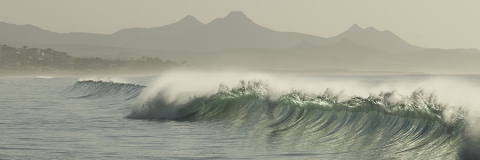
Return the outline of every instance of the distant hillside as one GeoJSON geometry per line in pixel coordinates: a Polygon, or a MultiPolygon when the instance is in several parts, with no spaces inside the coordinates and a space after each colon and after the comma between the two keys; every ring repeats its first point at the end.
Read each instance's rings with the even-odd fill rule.
{"type": "Polygon", "coordinates": [[[123,29],[112,34],[68,33],[57,33],[41,29],[37,27],[29,25],[15,25],[4,23],[0,23],[0,43],[4,43],[49,44],[89,45],[109,47],[155,50],[166,50],[189,51],[195,52],[200,51],[212,51],[239,48],[264,48],[281,49],[296,45],[300,41],[305,40],[317,46],[331,45],[336,43],[342,39],[348,39],[357,44],[394,52],[415,51],[421,50],[421,48],[410,45],[389,31],[378,31],[372,28],[362,29],[356,25],[352,26],[349,30],[337,36],[330,38],[326,38],[305,34],[290,32],[279,32],[264,27],[257,24],[246,16],[243,12],[238,11],[234,11],[222,18],[218,18],[207,24],[202,23],[192,16],[188,16],[177,22],[162,27],[144,28],[137,28],[123,29]]]}

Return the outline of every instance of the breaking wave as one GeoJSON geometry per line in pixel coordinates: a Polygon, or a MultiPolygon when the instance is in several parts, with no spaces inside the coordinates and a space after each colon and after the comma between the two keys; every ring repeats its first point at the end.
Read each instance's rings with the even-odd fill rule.
{"type": "Polygon", "coordinates": [[[90,99],[101,98],[113,98],[134,101],[138,102],[132,107],[131,113],[125,118],[138,119],[151,119],[163,121],[202,122],[220,122],[225,123],[252,138],[262,139],[276,147],[281,147],[318,152],[320,154],[341,154],[351,158],[368,159],[479,159],[480,142],[478,118],[473,120],[469,108],[442,103],[434,93],[429,93],[421,88],[407,94],[401,94],[394,91],[381,91],[377,93],[371,93],[367,96],[346,96],[341,92],[337,92],[327,89],[319,94],[313,94],[294,88],[283,92],[261,80],[241,81],[232,86],[207,80],[189,79],[198,83],[186,83],[176,80],[162,81],[160,85],[154,84],[147,86],[109,81],[79,80],[64,93],[69,97],[90,99]],[[207,82],[218,86],[212,91],[207,89],[207,82]],[[199,86],[200,90],[194,90],[191,86],[199,86]]]}
{"type": "Polygon", "coordinates": [[[147,98],[139,99],[138,105],[133,107],[132,112],[126,118],[139,119],[152,119],[186,121],[223,121],[232,122],[232,125],[251,130],[251,135],[265,135],[270,139],[282,144],[306,147],[311,150],[319,149],[337,153],[344,153],[366,151],[363,155],[370,158],[374,157],[380,159],[413,157],[421,159],[463,159],[478,158],[479,137],[467,133],[469,123],[465,120],[468,113],[467,109],[439,103],[435,95],[425,93],[421,88],[408,95],[401,95],[394,92],[383,92],[371,95],[365,98],[357,97],[342,98],[328,89],[323,94],[308,94],[294,90],[280,94],[272,92],[270,87],[263,81],[242,81],[239,85],[231,89],[227,85],[220,84],[217,93],[198,95],[182,92],[172,96],[167,87],[161,88],[154,92],[147,92],[147,98]],[[380,155],[370,155],[377,153],[380,155]]]}

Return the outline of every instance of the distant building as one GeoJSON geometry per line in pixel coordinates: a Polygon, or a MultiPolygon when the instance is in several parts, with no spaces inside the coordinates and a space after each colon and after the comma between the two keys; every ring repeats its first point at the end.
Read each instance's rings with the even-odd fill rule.
{"type": "Polygon", "coordinates": [[[17,48],[6,45],[2,45],[0,49],[0,68],[14,68],[35,66],[40,67],[40,66],[57,67],[61,67],[66,65],[64,64],[72,64],[73,62],[72,57],[65,52],[61,52],[48,48],[49,49],[29,48],[26,45],[21,48],[17,48]]]}

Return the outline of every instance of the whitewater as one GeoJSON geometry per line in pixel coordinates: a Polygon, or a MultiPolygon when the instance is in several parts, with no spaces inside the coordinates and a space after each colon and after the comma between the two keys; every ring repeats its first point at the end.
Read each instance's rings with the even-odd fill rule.
{"type": "Polygon", "coordinates": [[[41,76],[29,78],[0,78],[0,129],[0,158],[5,159],[480,159],[480,76],[474,75],[360,75],[221,73],[173,72],[154,76],[84,77],[76,78],[41,76]]]}

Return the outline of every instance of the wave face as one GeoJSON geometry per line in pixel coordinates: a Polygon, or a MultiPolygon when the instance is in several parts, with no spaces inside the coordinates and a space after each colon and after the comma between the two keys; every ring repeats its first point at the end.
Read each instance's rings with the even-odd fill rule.
{"type": "Polygon", "coordinates": [[[129,100],[137,97],[145,87],[145,86],[134,84],[124,83],[120,83],[108,81],[100,81],[87,80],[83,81],[78,81],[70,88],[65,92],[65,96],[73,98],[88,98],[93,99],[98,98],[109,97],[116,98],[121,97],[125,100],[129,100]]]}
{"type": "Polygon", "coordinates": [[[127,117],[135,119],[161,119],[183,121],[223,121],[232,122],[232,125],[252,131],[248,135],[263,135],[273,143],[277,143],[284,146],[309,150],[321,151],[326,154],[330,153],[353,153],[360,158],[388,159],[392,158],[439,159],[461,159],[478,158],[476,144],[471,144],[472,138],[478,141],[478,137],[466,136],[465,131],[468,124],[465,120],[467,112],[460,108],[446,114],[446,110],[452,110],[451,106],[439,104],[433,94],[427,94],[420,90],[414,91],[410,96],[403,96],[392,92],[388,92],[372,95],[366,98],[354,97],[343,99],[327,90],[322,94],[305,94],[296,90],[275,96],[271,91],[266,83],[252,81],[250,82],[242,82],[238,87],[231,89],[224,85],[220,85],[218,92],[212,95],[198,96],[180,95],[173,99],[168,97],[166,91],[161,90],[135,107],[127,117]]]}

